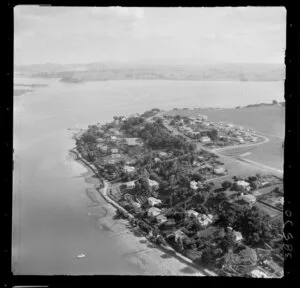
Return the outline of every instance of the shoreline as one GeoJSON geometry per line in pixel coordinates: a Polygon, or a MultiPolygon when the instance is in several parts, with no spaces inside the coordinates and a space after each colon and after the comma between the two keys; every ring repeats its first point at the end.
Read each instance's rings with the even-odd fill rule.
{"type": "MultiPolygon", "coordinates": [[[[94,184],[93,188],[86,188],[90,190],[93,189],[105,200],[107,204],[116,209],[120,209],[124,211],[130,218],[136,218],[107,195],[106,191],[109,182],[104,180],[103,179],[103,183],[92,166],[81,157],[79,152],[75,149],[71,149],[70,152],[75,156],[73,160],[84,166],[88,170],[84,174],[85,181],[90,184],[94,184]],[[97,178],[96,183],[88,179],[91,177],[93,177],[95,174],[97,178]],[[99,184],[99,183],[105,184],[103,188],[99,184]]],[[[179,261],[188,267],[192,268],[197,270],[197,276],[216,276],[218,275],[207,269],[196,264],[190,259],[179,253],[168,245],[167,247],[163,246],[159,246],[154,244],[144,235],[143,236],[146,241],[152,245],[149,252],[152,255],[149,255],[150,258],[156,257],[155,252],[153,249],[154,248],[159,251],[166,254],[175,261],[179,261]]],[[[120,232],[120,235],[125,234],[130,235],[138,241],[138,237],[134,235],[131,229],[124,227],[113,233],[117,236],[120,232]],[[125,230],[124,234],[123,234],[122,230],[125,230]]],[[[108,222],[118,221],[113,219],[109,219],[108,222]]],[[[135,247],[134,243],[129,243],[134,245],[128,245],[134,247],[135,247]]],[[[128,221],[126,218],[125,220],[127,223],[128,221]]],[[[178,275],[176,274],[170,273],[173,275],[178,275]]],[[[178,269],[175,266],[174,269],[178,269]]],[[[162,265],[165,263],[161,263],[162,265]]],[[[89,195],[86,196],[90,197],[89,195]]],[[[90,200],[94,201],[93,199],[90,200]]],[[[155,265],[155,263],[152,264],[155,265]]]]}

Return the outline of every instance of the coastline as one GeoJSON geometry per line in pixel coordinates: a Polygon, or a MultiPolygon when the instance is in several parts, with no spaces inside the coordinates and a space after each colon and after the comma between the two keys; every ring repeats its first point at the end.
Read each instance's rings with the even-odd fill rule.
{"type": "MultiPolygon", "coordinates": [[[[189,274],[192,276],[217,276],[215,273],[207,269],[196,264],[190,259],[176,252],[173,248],[154,245],[147,237],[138,232],[134,231],[128,227],[128,220],[112,219],[116,209],[122,209],[130,218],[135,217],[127,211],[108,196],[105,189],[108,187],[107,180],[102,182],[94,167],[83,159],[76,149],[69,150],[74,157],[74,160],[84,166],[88,170],[83,175],[87,183],[94,184],[94,188],[86,188],[91,192],[93,190],[104,199],[106,203],[105,207],[110,211],[112,215],[105,215],[105,226],[115,225],[117,229],[111,235],[111,237],[120,237],[121,239],[122,246],[126,247],[126,251],[130,251],[136,249],[141,244],[147,247],[142,247],[137,251],[126,253],[124,255],[131,257],[134,253],[134,258],[141,259],[138,261],[139,269],[141,265],[147,266],[144,270],[146,275],[183,275],[188,276],[189,274]],[[178,271],[181,265],[185,265],[182,272],[178,271]],[[92,175],[96,175],[95,181],[91,181],[92,175]],[[121,222],[116,225],[114,224],[117,222],[121,222]],[[104,183],[104,187],[100,186],[104,183]],[[137,239],[141,236],[141,240],[137,239]]],[[[137,259],[132,259],[135,263],[137,259]]],[[[100,205],[100,202],[95,202],[100,205]]],[[[89,194],[87,196],[91,198],[89,194]]],[[[94,202],[94,199],[90,199],[94,202]]]]}

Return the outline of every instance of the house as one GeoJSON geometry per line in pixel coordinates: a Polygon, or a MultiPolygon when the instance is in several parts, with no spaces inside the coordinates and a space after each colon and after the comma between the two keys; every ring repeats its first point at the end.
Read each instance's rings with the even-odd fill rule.
{"type": "Polygon", "coordinates": [[[207,226],[213,222],[213,215],[209,214],[208,215],[204,214],[200,214],[197,218],[197,219],[202,227],[206,227],[207,226]]]}
{"type": "Polygon", "coordinates": [[[199,213],[193,210],[188,210],[187,213],[188,217],[191,217],[192,215],[197,218],[198,218],[199,214],[199,213]]]}
{"type": "Polygon", "coordinates": [[[242,199],[247,202],[251,205],[255,203],[256,201],[256,197],[252,195],[248,194],[243,194],[242,192],[241,196],[241,200],[242,199]]]}
{"type": "Polygon", "coordinates": [[[112,148],[111,151],[111,153],[118,153],[118,149],[116,148],[112,148]]]}
{"type": "Polygon", "coordinates": [[[167,220],[166,216],[163,215],[159,215],[156,217],[156,221],[157,220],[159,224],[167,222],[167,220]]]}
{"type": "Polygon", "coordinates": [[[131,204],[133,207],[138,209],[141,208],[141,204],[132,200],[131,203],[131,204]]]}
{"type": "Polygon", "coordinates": [[[157,154],[161,157],[167,157],[168,155],[168,153],[164,152],[160,152],[157,154]]]}
{"type": "Polygon", "coordinates": [[[100,137],[95,140],[99,143],[103,143],[104,141],[104,139],[100,137]]]}
{"type": "Polygon", "coordinates": [[[186,238],[188,238],[186,234],[179,229],[180,230],[175,231],[173,234],[175,237],[175,242],[177,242],[186,238]]]}
{"type": "Polygon", "coordinates": [[[239,143],[242,144],[244,143],[244,139],[241,137],[239,136],[236,138],[239,143]]]}
{"type": "Polygon", "coordinates": [[[278,200],[278,202],[282,205],[284,205],[284,197],[280,197],[278,200]]]}
{"type": "Polygon", "coordinates": [[[241,180],[240,180],[236,182],[237,187],[242,188],[247,191],[251,190],[250,189],[250,184],[248,182],[241,180]]]}
{"type": "Polygon", "coordinates": [[[162,201],[158,199],[153,197],[149,197],[148,200],[149,205],[153,207],[153,206],[158,205],[162,203],[162,201]]]}
{"type": "Polygon", "coordinates": [[[111,136],[111,141],[116,141],[117,139],[117,137],[115,136],[111,136]]]}
{"type": "Polygon", "coordinates": [[[160,209],[156,207],[152,207],[148,209],[147,213],[150,218],[151,216],[154,217],[158,216],[161,212],[161,209],[160,209]]]}
{"type": "Polygon", "coordinates": [[[240,233],[242,232],[236,231],[233,230],[233,232],[235,239],[236,242],[240,242],[243,238],[242,234],[240,233]]]}
{"type": "Polygon", "coordinates": [[[149,186],[154,189],[158,189],[159,187],[159,183],[158,182],[154,180],[148,179],[149,186]]]}
{"type": "Polygon", "coordinates": [[[221,167],[218,167],[214,169],[214,173],[218,175],[222,175],[225,174],[226,171],[225,168],[221,167]]]}
{"type": "Polygon", "coordinates": [[[199,114],[198,113],[197,117],[200,121],[201,120],[205,121],[209,118],[205,115],[199,114]]]}
{"type": "Polygon", "coordinates": [[[130,166],[126,165],[123,167],[124,172],[127,173],[134,173],[136,171],[135,167],[130,166]]]}
{"type": "Polygon", "coordinates": [[[161,160],[160,159],[156,157],[157,158],[154,158],[155,163],[161,162],[161,160]]]}
{"type": "Polygon", "coordinates": [[[97,145],[98,148],[103,152],[106,152],[108,150],[108,146],[104,145],[97,145]],[[100,147],[98,147],[98,146],[99,146],[100,147]]]}
{"type": "Polygon", "coordinates": [[[142,144],[140,139],[138,138],[124,138],[127,145],[130,146],[141,146],[142,144]]]}
{"type": "Polygon", "coordinates": [[[131,189],[135,187],[135,179],[134,181],[130,181],[126,183],[125,184],[127,189],[131,189]]]}
{"type": "Polygon", "coordinates": [[[205,158],[202,156],[198,156],[197,159],[201,161],[203,161],[205,158]]]}
{"type": "Polygon", "coordinates": [[[260,270],[256,269],[255,269],[250,272],[250,273],[253,278],[269,278],[268,275],[260,270]]]}
{"type": "Polygon", "coordinates": [[[270,182],[266,181],[261,183],[261,187],[264,187],[270,184],[270,182]]]}
{"type": "Polygon", "coordinates": [[[115,153],[116,154],[112,154],[111,157],[114,159],[123,157],[120,155],[122,154],[115,153]]]}
{"type": "Polygon", "coordinates": [[[193,161],[192,166],[195,167],[199,167],[201,164],[199,162],[195,161],[193,161]]]}
{"type": "Polygon", "coordinates": [[[207,136],[204,136],[200,138],[200,141],[203,143],[211,143],[211,139],[207,136]]]}
{"type": "Polygon", "coordinates": [[[197,190],[198,188],[197,182],[195,181],[191,181],[190,184],[190,188],[194,190],[197,190]]]}

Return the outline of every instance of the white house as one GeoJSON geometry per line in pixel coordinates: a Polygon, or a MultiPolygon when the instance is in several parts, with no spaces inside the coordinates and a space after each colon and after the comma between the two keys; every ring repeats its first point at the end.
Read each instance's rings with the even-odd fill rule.
{"type": "Polygon", "coordinates": [[[248,182],[241,180],[240,180],[236,182],[237,186],[242,188],[248,191],[250,190],[250,184],[248,182]]]}
{"type": "Polygon", "coordinates": [[[126,165],[123,167],[125,173],[134,173],[136,171],[135,167],[130,166],[126,165]]]}
{"type": "Polygon", "coordinates": [[[213,222],[213,215],[209,214],[208,215],[204,214],[200,214],[197,218],[197,219],[202,227],[206,227],[207,226],[213,222]]]}
{"type": "Polygon", "coordinates": [[[155,163],[161,162],[161,160],[160,159],[156,157],[157,158],[154,158],[155,163]]]}
{"type": "Polygon", "coordinates": [[[251,271],[251,276],[254,278],[269,278],[267,274],[257,269],[255,269],[251,271]]]}
{"type": "Polygon", "coordinates": [[[180,240],[184,240],[182,239],[187,238],[187,235],[183,232],[180,230],[178,230],[174,232],[175,240],[175,242],[178,242],[180,240]]]}
{"type": "Polygon", "coordinates": [[[154,180],[148,179],[149,186],[154,189],[158,189],[159,187],[159,183],[158,182],[154,180]]]}
{"type": "Polygon", "coordinates": [[[233,231],[234,237],[235,237],[235,241],[240,242],[243,238],[242,234],[240,233],[242,232],[237,231],[233,231]]]}
{"type": "Polygon", "coordinates": [[[158,216],[161,212],[161,209],[160,209],[156,207],[152,207],[148,209],[147,213],[150,218],[151,216],[154,217],[158,216]]]}
{"type": "Polygon", "coordinates": [[[126,183],[125,184],[128,189],[131,189],[135,187],[135,179],[134,181],[130,181],[126,183]]]}
{"type": "Polygon", "coordinates": [[[156,218],[159,224],[166,222],[167,220],[166,216],[162,215],[158,215],[156,218]]]}
{"type": "Polygon", "coordinates": [[[163,202],[159,199],[153,197],[149,197],[148,200],[149,205],[153,207],[154,206],[162,203],[163,202]]]}
{"type": "Polygon", "coordinates": [[[191,181],[190,184],[190,188],[194,190],[197,190],[198,188],[197,182],[195,181],[191,181]]]}
{"type": "Polygon", "coordinates": [[[247,202],[251,205],[255,203],[256,201],[256,197],[252,195],[248,194],[243,194],[242,192],[241,196],[241,200],[242,199],[247,202]]]}
{"type": "Polygon", "coordinates": [[[218,167],[214,169],[214,173],[218,175],[222,175],[225,174],[225,170],[226,172],[225,168],[221,167],[218,167]]]}
{"type": "Polygon", "coordinates": [[[115,136],[111,136],[111,141],[116,141],[117,139],[117,137],[115,136]]]}
{"type": "Polygon", "coordinates": [[[116,148],[112,148],[111,151],[111,153],[118,153],[118,149],[116,148]]]}
{"type": "Polygon", "coordinates": [[[105,152],[108,150],[108,146],[99,144],[99,145],[96,146],[102,151],[105,152]]]}
{"type": "Polygon", "coordinates": [[[204,120],[205,121],[209,118],[205,115],[199,114],[198,113],[197,118],[200,120],[204,120]]]}
{"type": "Polygon", "coordinates": [[[167,157],[168,155],[168,153],[162,151],[157,154],[161,157],[167,157]]]}
{"type": "Polygon", "coordinates": [[[193,210],[188,210],[187,213],[188,217],[191,217],[192,215],[196,217],[197,219],[199,215],[199,213],[193,210]]]}
{"type": "Polygon", "coordinates": [[[200,138],[200,141],[203,143],[210,143],[211,141],[211,140],[208,136],[204,136],[200,138]]]}
{"type": "Polygon", "coordinates": [[[237,139],[237,141],[241,144],[245,143],[244,142],[244,139],[242,137],[238,136],[237,139]]]}
{"type": "Polygon", "coordinates": [[[278,201],[280,203],[283,205],[284,205],[284,197],[280,197],[278,201]]]}

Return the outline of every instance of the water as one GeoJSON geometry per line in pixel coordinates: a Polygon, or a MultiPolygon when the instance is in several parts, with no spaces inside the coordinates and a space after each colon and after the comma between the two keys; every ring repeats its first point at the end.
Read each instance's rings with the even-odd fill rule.
{"type": "Polygon", "coordinates": [[[49,84],[49,86],[38,88],[33,92],[14,98],[14,159],[15,163],[13,188],[13,271],[17,274],[129,274],[141,273],[137,268],[130,268],[114,249],[121,243],[115,243],[116,240],[106,238],[105,231],[100,230],[94,217],[89,216],[91,201],[83,191],[92,184],[87,184],[82,176],[87,171],[69,156],[68,150],[75,145],[67,128],[84,127],[90,124],[109,121],[115,115],[127,115],[156,107],[164,109],[179,107],[224,106],[228,107],[265,101],[269,102],[273,99],[283,100],[283,84],[278,82],[263,83],[240,82],[146,81],[114,81],[71,84],[62,83],[55,79],[33,79],[15,78],[15,84],[49,84]],[[76,255],[83,253],[88,256],[83,259],[76,259],[76,255]]]}

